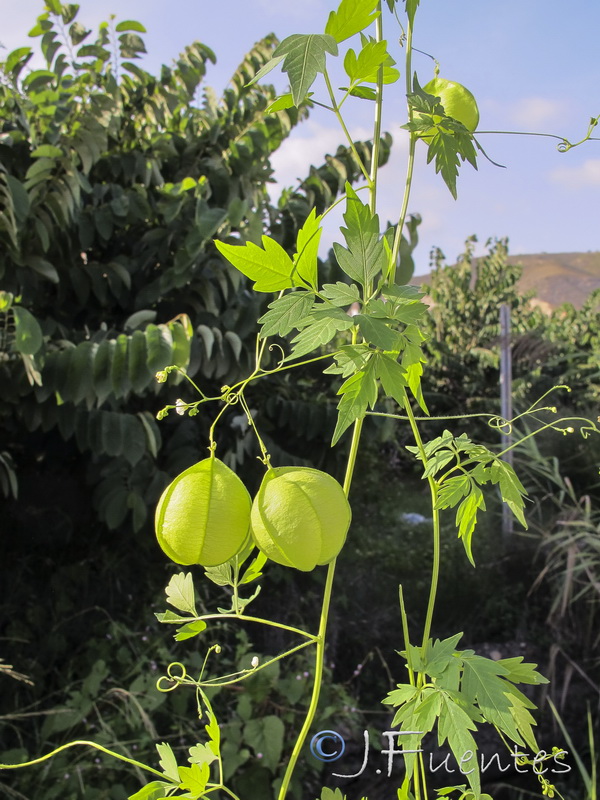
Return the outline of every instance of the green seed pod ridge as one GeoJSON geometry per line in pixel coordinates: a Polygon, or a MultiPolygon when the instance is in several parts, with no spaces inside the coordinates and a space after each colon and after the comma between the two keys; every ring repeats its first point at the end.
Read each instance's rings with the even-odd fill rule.
{"type": "Polygon", "coordinates": [[[249,535],[251,497],[239,477],[221,461],[213,456],[203,460],[184,471],[169,484],[160,498],[155,515],[155,526],[158,543],[167,556],[176,563],[183,565],[199,564],[206,567],[217,566],[229,560],[241,550],[249,535]]]}
{"type": "Polygon", "coordinates": [[[258,548],[270,559],[278,563],[305,571],[309,571],[334,559],[342,549],[351,520],[351,509],[341,485],[330,475],[319,470],[303,467],[277,467],[268,471],[253,502],[251,516],[251,533],[258,548]]]}

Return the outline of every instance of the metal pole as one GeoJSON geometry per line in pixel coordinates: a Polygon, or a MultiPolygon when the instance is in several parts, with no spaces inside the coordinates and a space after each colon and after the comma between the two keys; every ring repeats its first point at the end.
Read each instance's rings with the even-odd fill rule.
{"type": "MultiPolygon", "coordinates": [[[[511,420],[513,415],[512,406],[512,370],[510,306],[505,303],[500,306],[500,327],[501,331],[500,344],[501,349],[500,356],[500,378],[501,416],[507,420],[511,420]]],[[[513,516],[506,504],[503,504],[502,523],[502,532],[505,542],[513,531],[513,516]]],[[[501,432],[503,449],[512,444],[512,432],[501,432]]],[[[504,460],[511,466],[513,465],[513,451],[511,450],[504,456],[504,460]]]]}

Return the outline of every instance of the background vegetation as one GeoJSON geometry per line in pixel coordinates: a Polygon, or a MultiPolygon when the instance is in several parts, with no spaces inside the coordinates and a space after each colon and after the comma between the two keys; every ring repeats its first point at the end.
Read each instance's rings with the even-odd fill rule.
{"type": "MultiPolygon", "coordinates": [[[[204,456],[207,423],[202,417],[155,420],[155,412],[185,392],[185,384],[157,385],[153,375],[170,363],[180,364],[208,393],[245,372],[254,349],[256,297],[214,249],[212,238],[257,242],[265,230],[289,250],[312,206],[320,211],[357,173],[348,149],[341,147],[274,207],[268,195],[270,156],[310,109],[263,114],[275,93],[267,86],[246,85],[273,52],[274,38],[264,39],[245,57],[221,99],[202,86],[207,66],[216,56],[196,42],[157,77],[142,71],[135,59],[144,49],[143,26],[133,21],[103,25],[95,35],[76,19],[76,8],[52,0],[34,28],[47,66],[28,72],[29,47],[7,55],[0,83],[0,483],[3,505],[0,653],[0,737],[4,761],[34,756],[73,738],[91,738],[132,755],[166,739],[176,746],[195,735],[192,696],[158,694],[155,679],[183,646],[167,640],[149,610],[160,607],[162,589],[172,571],[153,542],[151,511],[168,479],[204,456]]],[[[466,565],[450,533],[445,546],[456,555],[455,581],[445,588],[435,635],[463,624],[474,640],[502,648],[526,648],[555,678],[553,690],[567,721],[581,714],[583,698],[600,685],[597,646],[600,557],[597,472],[592,467],[599,446],[551,437],[529,446],[521,465],[532,497],[530,537],[501,541],[498,514],[490,511],[489,537],[476,548],[477,572],[466,565]]],[[[456,267],[447,267],[438,253],[427,289],[433,302],[426,401],[441,414],[498,410],[498,305],[512,306],[515,403],[520,411],[558,382],[573,387],[551,401],[567,413],[598,415],[600,322],[596,295],[579,310],[567,306],[548,316],[532,308],[516,288],[520,269],[507,266],[507,242],[494,241],[485,259],[474,260],[470,242],[456,267]]],[[[388,686],[384,677],[400,641],[397,597],[380,587],[403,583],[408,594],[424,594],[430,559],[422,550],[421,490],[385,420],[373,418],[371,442],[360,466],[366,478],[354,500],[356,527],[340,566],[341,598],[332,620],[329,682],[319,726],[346,730],[357,743],[366,724],[379,731],[388,717],[375,709],[388,686]],[[397,482],[398,492],[390,506],[373,505],[372,488],[381,480],[397,482]]],[[[224,733],[231,771],[238,771],[237,790],[249,797],[269,798],[285,739],[285,725],[292,724],[310,686],[309,668],[299,659],[296,674],[260,673],[240,692],[223,690],[216,700],[229,718],[224,733]]],[[[315,372],[308,369],[294,393],[283,375],[253,391],[270,451],[279,463],[316,463],[336,471],[328,446],[335,417],[315,372]]],[[[120,798],[137,787],[137,777],[73,751],[42,768],[0,778],[0,791],[17,798],[120,798]]],[[[288,621],[310,621],[317,575],[295,575],[271,566],[272,600],[288,621]]],[[[219,455],[243,474],[256,453],[242,416],[231,411],[219,455]]],[[[223,633],[222,642],[233,666],[278,649],[278,640],[223,633]]],[[[498,432],[478,423],[476,435],[497,444],[498,432]]],[[[310,787],[319,765],[307,759],[303,784],[310,787]]],[[[334,262],[327,260],[321,268],[339,280],[334,262]]],[[[406,265],[417,235],[403,244],[406,265]]],[[[368,159],[370,143],[356,144],[368,159]]],[[[382,140],[384,160],[392,140],[382,140]]]]}

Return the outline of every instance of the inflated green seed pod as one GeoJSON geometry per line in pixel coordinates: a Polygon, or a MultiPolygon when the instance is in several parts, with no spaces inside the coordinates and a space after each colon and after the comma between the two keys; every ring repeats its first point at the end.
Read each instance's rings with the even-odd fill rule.
{"type": "Polygon", "coordinates": [[[258,548],[270,559],[278,563],[305,571],[309,571],[334,559],[340,551],[344,543],[351,519],[351,509],[342,487],[331,475],[315,469],[300,467],[280,467],[270,469],[265,476],[252,505],[251,520],[251,533],[258,548]]]}
{"type": "MultiPolygon", "coordinates": [[[[429,94],[439,97],[446,115],[459,121],[470,131],[474,131],[479,123],[479,111],[475,98],[467,88],[456,82],[437,77],[429,81],[422,89],[429,94]]],[[[426,138],[427,134],[421,137],[426,138]]]]}
{"type": "Polygon", "coordinates": [[[176,477],[163,493],[157,507],[155,519],[156,534],[159,545],[168,557],[178,564],[185,565],[199,564],[206,567],[217,566],[227,561],[239,552],[248,538],[250,521],[251,497],[241,480],[233,471],[217,458],[209,457],[186,470],[176,477]]]}

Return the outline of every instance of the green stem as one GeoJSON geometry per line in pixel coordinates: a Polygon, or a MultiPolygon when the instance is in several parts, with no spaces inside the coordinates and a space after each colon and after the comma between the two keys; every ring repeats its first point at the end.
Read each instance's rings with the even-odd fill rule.
{"type": "Polygon", "coordinates": [[[213,679],[208,679],[197,683],[198,686],[209,687],[231,685],[238,683],[263,669],[268,667],[274,663],[290,656],[304,648],[312,645],[318,639],[315,637],[310,641],[304,642],[272,658],[255,668],[213,679]]]}
{"type": "Polygon", "coordinates": [[[190,617],[188,621],[204,621],[214,619],[218,620],[231,619],[262,624],[285,630],[298,635],[305,637],[311,641],[315,639],[313,635],[301,629],[271,620],[249,616],[244,614],[226,613],[213,613],[195,617],[190,617]]]}
{"type": "MultiPolygon", "coordinates": [[[[396,279],[396,264],[400,250],[400,243],[402,239],[402,232],[408,211],[408,202],[412,185],[413,175],[415,164],[415,149],[417,142],[417,137],[411,131],[408,149],[408,161],[406,167],[406,180],[404,184],[404,195],[402,199],[402,205],[392,248],[390,275],[390,283],[394,283],[396,279]]],[[[412,49],[413,26],[409,18],[406,33],[406,52],[405,69],[406,91],[407,97],[412,91],[412,49]]],[[[412,106],[408,103],[408,121],[412,123],[413,115],[412,106]]]]}
{"type": "MultiPolygon", "coordinates": [[[[415,158],[416,141],[418,137],[411,131],[409,142],[409,149],[406,178],[402,203],[399,219],[395,234],[391,257],[390,282],[394,284],[402,234],[406,219],[413,177],[415,158]]],[[[413,26],[409,18],[407,29],[405,69],[406,73],[406,94],[410,94],[412,90],[412,48],[413,26]]],[[[413,120],[413,109],[408,103],[408,113],[409,123],[413,120]]]]}
{"type": "MultiPolygon", "coordinates": [[[[373,216],[376,212],[377,177],[378,171],[381,139],[382,117],[383,91],[383,65],[379,65],[377,76],[375,111],[374,116],[373,146],[372,151],[370,178],[370,209],[373,216]]],[[[381,2],[379,2],[377,9],[379,13],[376,22],[376,41],[380,43],[383,39],[383,28],[381,2]]]]}
{"type": "Polygon", "coordinates": [[[142,763],[111,750],[91,741],[83,740],[75,740],[59,747],[47,754],[43,756],[33,760],[17,764],[0,764],[0,769],[16,769],[41,763],[51,758],[62,751],[68,748],[81,745],[91,747],[100,751],[117,759],[144,770],[150,772],[164,780],[166,776],[162,773],[142,763]]]}
{"type": "Polygon", "coordinates": [[[354,156],[360,169],[368,183],[370,189],[371,187],[371,178],[358,152],[341,114],[339,110],[339,107],[336,101],[334,92],[327,71],[325,71],[324,74],[325,80],[332,104],[332,109],[344,133],[354,156]]]}
{"type": "MultiPolygon", "coordinates": [[[[422,647],[424,652],[430,637],[431,628],[439,580],[440,568],[440,516],[437,508],[438,486],[434,478],[429,475],[428,480],[431,496],[433,520],[433,554],[432,575],[425,622],[423,632],[422,647]]],[[[422,439],[407,395],[404,402],[413,435],[419,451],[424,470],[426,469],[428,461],[422,439]]]]}
{"type": "MultiPolygon", "coordinates": [[[[295,742],[293,750],[287,765],[286,770],[277,800],[284,800],[298,759],[312,725],[317,709],[322,684],[324,663],[327,625],[336,564],[336,558],[328,566],[319,626],[316,643],[315,666],[315,676],[309,708],[300,732],[295,742]]],[[[346,495],[348,497],[352,480],[362,428],[363,420],[358,418],[354,425],[353,434],[343,487],[346,495]]]]}

